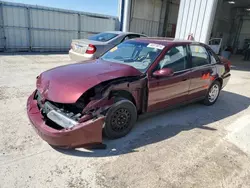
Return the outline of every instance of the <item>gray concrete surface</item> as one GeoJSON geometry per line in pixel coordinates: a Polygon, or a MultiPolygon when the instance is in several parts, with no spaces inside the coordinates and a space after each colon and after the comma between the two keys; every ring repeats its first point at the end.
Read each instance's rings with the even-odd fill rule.
{"type": "Polygon", "coordinates": [[[51,148],[48,144],[41,140],[32,128],[28,120],[25,109],[27,97],[35,88],[35,77],[41,72],[50,68],[71,63],[67,55],[45,55],[22,54],[16,55],[0,54],[0,181],[0,188],[57,187],[98,187],[134,187],[138,188],[143,187],[179,187],[183,188],[190,187],[224,187],[229,188],[250,187],[250,86],[250,62],[241,62],[239,56],[232,58],[233,64],[232,77],[229,84],[221,93],[220,97],[215,105],[208,107],[198,104],[193,104],[180,108],[141,118],[131,133],[122,139],[104,141],[109,147],[105,150],[94,150],[90,151],[82,149],[74,150],[60,150],[51,148]]]}

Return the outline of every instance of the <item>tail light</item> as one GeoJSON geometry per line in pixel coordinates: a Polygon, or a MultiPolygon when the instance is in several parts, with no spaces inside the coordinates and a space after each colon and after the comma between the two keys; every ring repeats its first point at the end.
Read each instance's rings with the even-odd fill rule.
{"type": "Polygon", "coordinates": [[[87,49],[85,53],[90,54],[94,54],[96,51],[96,47],[94,45],[90,44],[89,44],[87,49]]]}

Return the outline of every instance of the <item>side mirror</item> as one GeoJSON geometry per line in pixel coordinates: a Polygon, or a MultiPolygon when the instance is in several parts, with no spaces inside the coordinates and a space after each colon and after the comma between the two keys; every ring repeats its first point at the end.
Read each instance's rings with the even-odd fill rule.
{"type": "Polygon", "coordinates": [[[158,70],[154,72],[153,71],[153,76],[156,77],[168,77],[173,76],[174,73],[172,69],[168,68],[164,68],[159,70],[158,70]]]}

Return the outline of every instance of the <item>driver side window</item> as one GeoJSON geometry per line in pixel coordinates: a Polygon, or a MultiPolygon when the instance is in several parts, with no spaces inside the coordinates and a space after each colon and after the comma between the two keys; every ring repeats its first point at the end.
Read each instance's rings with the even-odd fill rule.
{"type": "Polygon", "coordinates": [[[186,47],[182,46],[176,46],[167,51],[163,59],[159,62],[158,69],[158,70],[166,68],[170,68],[171,69],[175,72],[181,71],[186,69],[188,68],[187,57],[187,52],[186,47]]]}

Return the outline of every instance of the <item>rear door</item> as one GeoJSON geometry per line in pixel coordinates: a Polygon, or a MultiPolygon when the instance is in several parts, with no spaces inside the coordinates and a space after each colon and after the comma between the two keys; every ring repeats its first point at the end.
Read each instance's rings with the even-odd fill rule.
{"type": "Polygon", "coordinates": [[[195,99],[204,97],[206,94],[211,82],[211,77],[216,70],[215,65],[211,63],[211,59],[209,54],[205,47],[199,44],[192,44],[189,49],[189,53],[191,58],[191,62],[192,70],[190,76],[190,85],[188,99],[189,101],[195,99]]]}
{"type": "Polygon", "coordinates": [[[190,83],[189,76],[190,72],[188,56],[187,48],[184,44],[184,46],[175,46],[168,50],[153,72],[160,69],[169,68],[173,70],[174,72],[173,76],[167,77],[157,78],[152,76],[149,76],[148,86],[149,90],[148,95],[148,112],[172,106],[186,101],[188,96],[188,92],[190,83]]]}

